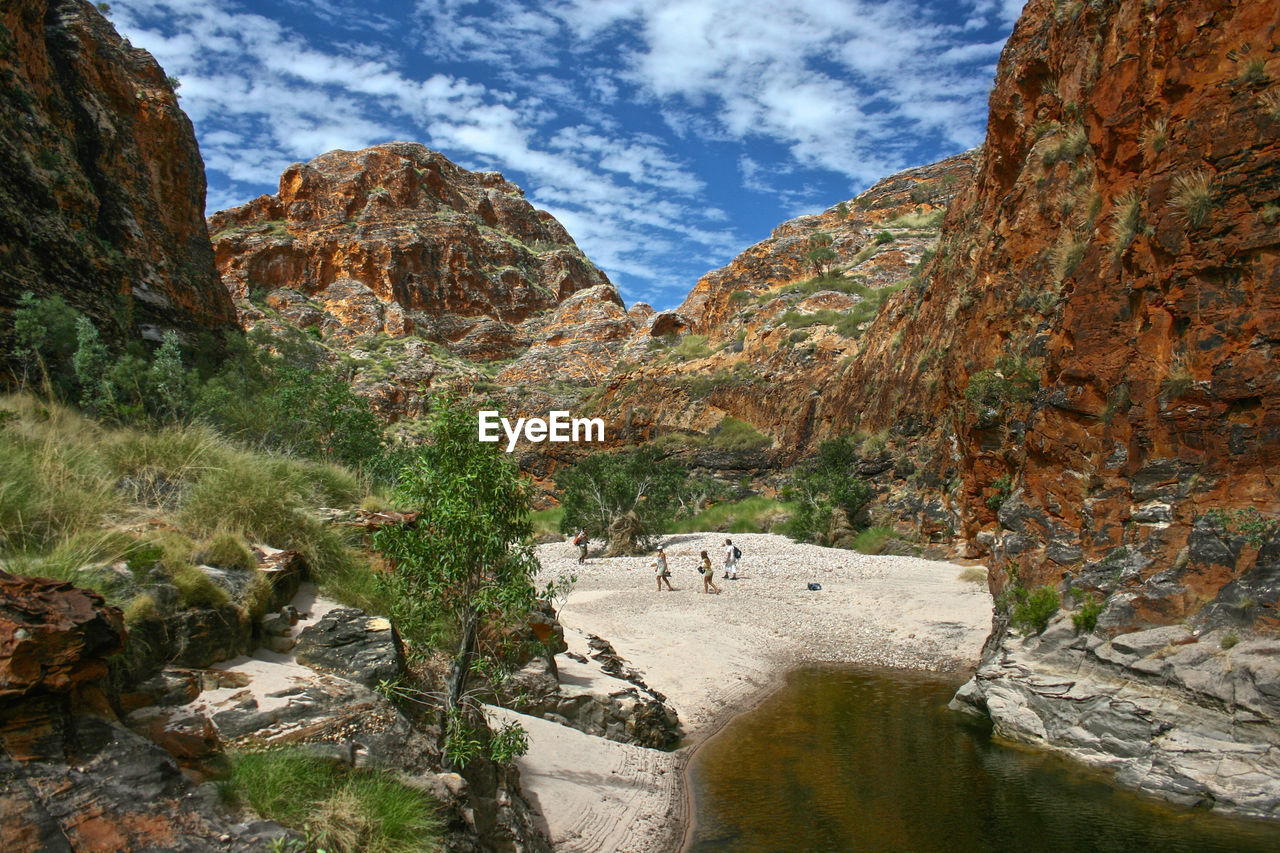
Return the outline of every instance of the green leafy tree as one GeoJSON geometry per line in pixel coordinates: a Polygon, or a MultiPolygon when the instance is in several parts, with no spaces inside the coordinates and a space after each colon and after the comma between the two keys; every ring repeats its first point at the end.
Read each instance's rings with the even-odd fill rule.
{"type": "Polygon", "coordinates": [[[808,249],[804,255],[804,259],[813,267],[815,275],[819,277],[824,275],[832,262],[837,259],[837,253],[832,249],[833,237],[827,232],[817,232],[809,236],[808,243],[808,249]]]}
{"type": "Polygon", "coordinates": [[[609,539],[609,554],[634,553],[648,548],[654,537],[660,535],[673,519],[680,504],[686,482],[686,471],[673,460],[660,460],[658,450],[646,445],[634,450],[612,453],[595,453],[555,478],[564,511],[560,530],[568,532],[584,527],[592,538],[609,539]]]}
{"type": "Polygon", "coordinates": [[[110,357],[107,347],[102,343],[98,330],[87,317],[80,315],[76,321],[77,348],[72,359],[75,375],[80,387],[80,406],[93,417],[104,418],[113,411],[113,397],[107,373],[110,357]]]}
{"type": "Polygon", "coordinates": [[[162,420],[178,420],[185,417],[190,407],[189,379],[183,364],[181,350],[176,332],[171,330],[164,333],[161,346],[154,355],[148,373],[153,398],[152,406],[162,420]]]}
{"type": "Polygon", "coordinates": [[[851,525],[871,498],[870,486],[857,473],[859,461],[859,445],[847,434],[821,442],[814,456],[797,467],[785,497],[796,502],[796,509],[789,526],[791,534],[795,539],[820,542],[824,540],[836,511],[842,511],[851,525]]]}
{"type": "Polygon", "coordinates": [[[461,707],[476,656],[478,633],[484,621],[504,621],[527,614],[537,598],[533,578],[539,566],[532,550],[527,488],[515,465],[494,445],[477,441],[474,415],[458,407],[451,399],[438,402],[429,440],[416,463],[401,472],[396,491],[398,501],[420,513],[414,526],[385,527],[374,535],[374,544],[394,566],[392,580],[399,595],[434,604],[449,620],[458,637],[445,698],[445,719],[453,719],[461,707]]]}
{"type": "Polygon", "coordinates": [[[33,381],[41,382],[47,392],[62,399],[73,400],[75,374],[72,362],[77,346],[77,318],[81,315],[56,294],[47,298],[38,298],[30,291],[22,293],[14,313],[14,350],[21,372],[19,379],[22,384],[33,381]]]}

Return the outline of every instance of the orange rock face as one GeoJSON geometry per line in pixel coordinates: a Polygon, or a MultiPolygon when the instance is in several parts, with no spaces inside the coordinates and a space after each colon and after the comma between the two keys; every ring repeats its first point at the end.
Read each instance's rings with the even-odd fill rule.
{"type": "Polygon", "coordinates": [[[233,305],[217,281],[203,211],[206,181],[193,131],[160,67],[146,52],[130,47],[90,4],[67,0],[12,0],[0,12],[0,208],[0,356],[8,358],[12,311],[24,290],[40,296],[62,295],[69,304],[87,314],[110,341],[141,337],[155,341],[171,328],[193,345],[204,331],[219,334],[236,326],[233,305]]]}
{"type": "MultiPolygon", "coordinates": [[[[271,294],[270,301],[307,309],[305,324],[316,324],[343,342],[380,333],[397,338],[413,332],[472,359],[508,358],[532,343],[536,332],[525,321],[542,318],[573,293],[600,285],[612,289],[605,275],[585,258],[558,221],[528,204],[519,188],[495,172],[476,173],[461,169],[439,154],[417,144],[399,142],[355,152],[335,151],[288,168],[280,178],[280,192],[210,217],[218,269],[228,290],[237,298],[271,294]]],[[[254,313],[242,302],[252,324],[254,313]]]]}
{"type": "Polygon", "coordinates": [[[1268,4],[1197,1],[1064,6],[1032,0],[1015,30],[998,68],[986,142],[975,178],[949,209],[938,253],[921,282],[893,299],[870,331],[862,356],[823,392],[820,414],[833,428],[903,426],[926,436],[930,464],[955,472],[950,502],[974,553],[989,553],[995,592],[1016,565],[1026,585],[1057,584],[1067,576],[1075,587],[1111,595],[1113,630],[1224,613],[1231,596],[1255,602],[1253,614],[1231,610],[1241,624],[1265,624],[1266,608],[1239,591],[1270,569],[1243,541],[1274,542],[1280,500],[1280,182],[1280,113],[1274,102],[1280,71],[1280,27],[1268,4]]]}
{"type": "Polygon", "coordinates": [[[817,420],[817,389],[834,379],[865,347],[863,331],[876,313],[871,306],[882,288],[902,287],[936,241],[942,210],[973,172],[973,151],[884,179],[858,197],[818,214],[780,224],[769,238],[747,249],[725,267],[702,276],[679,309],[654,315],[645,305],[631,309],[637,328],[594,405],[611,424],[606,434],[624,442],[653,437],[665,432],[710,433],[728,416],[748,422],[774,443],[769,465],[786,466],[827,433],[817,420]],[[828,243],[832,255],[824,265],[827,278],[813,282],[817,269],[808,256],[817,241],[828,243]]]}

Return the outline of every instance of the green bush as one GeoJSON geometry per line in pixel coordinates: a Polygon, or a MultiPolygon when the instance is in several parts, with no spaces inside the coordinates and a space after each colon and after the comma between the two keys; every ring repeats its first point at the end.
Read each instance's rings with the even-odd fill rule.
{"type": "Polygon", "coordinates": [[[687,533],[712,531],[735,533],[768,533],[780,528],[791,518],[792,507],[776,499],[762,496],[754,496],[738,501],[730,501],[714,504],[695,515],[681,519],[672,524],[670,530],[674,533],[687,533]]]}
{"type": "Polygon", "coordinates": [[[1002,412],[1010,405],[1029,401],[1040,384],[1038,372],[1031,363],[1015,358],[1002,356],[997,359],[995,367],[982,370],[971,376],[964,391],[965,398],[974,408],[984,408],[1002,412]]]}
{"type": "Polygon", "coordinates": [[[1017,628],[1025,633],[1043,633],[1051,619],[1060,608],[1060,599],[1056,590],[1050,586],[1042,586],[1030,592],[1020,586],[1014,589],[1014,601],[1010,615],[1010,621],[1017,628]]]}
{"type": "Polygon", "coordinates": [[[1072,623],[1077,633],[1092,633],[1096,628],[1099,617],[1105,605],[1094,594],[1089,593],[1080,603],[1079,609],[1071,615],[1072,623]]]}
{"type": "Polygon", "coordinates": [[[708,444],[713,449],[731,452],[748,452],[760,450],[770,447],[773,442],[771,438],[759,432],[753,425],[733,417],[726,417],[710,432],[708,444]]]}
{"type": "Polygon", "coordinates": [[[788,534],[797,540],[821,542],[825,538],[834,510],[842,510],[852,525],[871,497],[870,485],[857,474],[859,463],[859,442],[849,435],[842,435],[822,442],[814,455],[795,469],[789,487],[784,492],[784,498],[795,503],[795,511],[788,525],[788,534]]]}

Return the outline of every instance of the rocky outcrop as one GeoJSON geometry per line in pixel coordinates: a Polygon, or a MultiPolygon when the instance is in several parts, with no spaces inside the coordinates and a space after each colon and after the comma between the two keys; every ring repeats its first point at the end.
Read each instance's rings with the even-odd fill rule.
{"type": "MultiPolygon", "coordinates": [[[[607,739],[657,749],[673,749],[682,736],[677,712],[666,701],[666,696],[647,685],[640,674],[630,667],[609,642],[593,635],[589,639],[590,658],[600,664],[598,671],[588,670],[562,680],[552,659],[538,658],[530,661],[505,684],[497,698],[502,706],[607,739]]],[[[588,657],[569,653],[564,667],[588,664],[588,657]]]]}
{"type": "Polygon", "coordinates": [[[299,662],[320,671],[335,673],[349,680],[371,688],[383,682],[395,682],[405,671],[404,650],[399,636],[391,622],[383,617],[370,616],[349,608],[337,608],[302,630],[298,638],[295,654],[299,662]]]}
{"type": "Polygon", "coordinates": [[[124,639],[120,610],[106,606],[100,596],[59,581],[13,577],[0,572],[0,759],[0,838],[12,850],[93,851],[158,848],[192,851],[259,848],[284,830],[273,823],[235,824],[216,809],[216,794],[202,798],[169,753],[117,723],[106,698],[107,656],[121,649],[124,639]]]}
{"type": "MultiPolygon", "coordinates": [[[[602,286],[611,289],[606,277],[583,255],[557,220],[527,203],[522,190],[495,172],[470,172],[418,144],[397,141],[356,152],[334,151],[289,167],[281,176],[279,192],[210,217],[218,268],[227,289],[240,300],[269,296],[267,303],[291,322],[316,326],[342,343],[379,334],[396,337],[414,333],[472,359],[508,358],[529,345],[533,331],[524,323],[549,311],[576,291],[602,286]]],[[[247,323],[272,320],[241,301],[247,323]]]]}
{"type": "Polygon", "coordinates": [[[166,330],[177,330],[186,343],[195,345],[203,333],[221,334],[237,325],[232,303],[218,281],[203,212],[205,196],[204,171],[190,121],[180,109],[171,84],[149,54],[128,45],[90,3],[79,0],[13,0],[0,11],[0,351],[10,358],[11,313],[24,290],[45,297],[57,294],[92,319],[107,339],[119,343],[140,337],[157,342],[166,330]]]}
{"type": "MultiPolygon", "coordinates": [[[[815,389],[835,381],[865,348],[863,337],[884,295],[907,285],[936,242],[942,213],[972,174],[976,152],[968,152],[931,165],[905,171],[882,180],[857,197],[818,214],[801,217],[778,226],[769,238],[747,249],[725,267],[702,276],[679,309],[655,314],[645,305],[632,310],[636,330],[617,355],[620,361],[586,406],[607,420],[606,436],[626,444],[670,433],[689,437],[689,453],[728,417],[749,423],[775,451],[746,466],[752,475],[787,466],[832,430],[817,420],[815,389]],[[832,253],[819,267],[810,254],[821,243],[832,253]]],[[[729,446],[728,468],[739,469],[744,448],[729,446]]],[[[525,358],[502,373],[516,375],[525,358]]]]}
{"type": "Polygon", "coordinates": [[[1280,818],[1280,641],[1268,637],[1242,641],[1225,628],[1201,632],[1174,625],[1114,636],[1079,636],[1062,615],[1040,636],[1006,636],[956,698],[952,706],[990,716],[998,736],[1066,753],[1079,760],[1114,771],[1121,785],[1186,804],[1259,817],[1280,818]]]}

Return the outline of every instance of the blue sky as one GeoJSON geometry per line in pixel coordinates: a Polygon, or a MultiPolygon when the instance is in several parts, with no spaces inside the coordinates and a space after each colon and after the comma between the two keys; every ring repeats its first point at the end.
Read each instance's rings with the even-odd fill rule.
{"type": "Polygon", "coordinates": [[[893,172],[964,150],[981,142],[995,64],[1023,0],[260,0],[114,0],[110,16],[119,30],[181,80],[181,103],[194,122],[208,172],[210,213],[274,190],[285,166],[337,148],[356,149],[388,140],[418,140],[471,170],[496,169],[525,189],[530,202],[553,213],[619,287],[628,305],[643,300],[663,309],[679,303],[700,275],[723,264],[785,219],[826,208],[893,172]]]}

